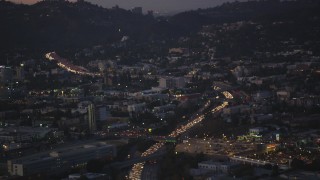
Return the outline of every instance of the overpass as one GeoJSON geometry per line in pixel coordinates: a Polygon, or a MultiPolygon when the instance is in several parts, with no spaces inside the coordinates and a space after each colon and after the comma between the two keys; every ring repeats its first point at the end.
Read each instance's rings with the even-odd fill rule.
{"type": "Polygon", "coordinates": [[[255,159],[239,156],[232,156],[234,157],[229,157],[232,162],[241,162],[239,163],[254,165],[259,166],[263,166],[267,164],[269,164],[273,166],[276,165],[278,165],[279,169],[283,169],[284,170],[289,169],[289,166],[281,164],[278,164],[267,161],[255,159]]]}

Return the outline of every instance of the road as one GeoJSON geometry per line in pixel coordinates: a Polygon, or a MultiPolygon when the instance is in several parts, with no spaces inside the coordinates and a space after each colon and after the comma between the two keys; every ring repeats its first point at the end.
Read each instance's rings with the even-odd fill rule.
{"type": "Polygon", "coordinates": [[[102,76],[102,74],[98,73],[89,72],[86,68],[79,66],[73,64],[66,59],[60,57],[57,53],[53,52],[49,52],[51,53],[48,53],[44,56],[50,61],[56,61],[58,66],[70,72],[81,75],[88,76],[102,76]]]}
{"type": "MultiPolygon", "coordinates": [[[[205,115],[209,114],[210,113],[216,113],[223,109],[224,108],[230,104],[226,101],[225,100],[222,104],[214,108],[209,112],[203,113],[205,112],[200,112],[204,114],[200,115],[199,115],[194,118],[189,120],[187,124],[177,127],[177,129],[171,132],[171,133],[167,136],[176,138],[177,137],[183,133],[187,132],[190,129],[201,122],[205,117],[205,115]]],[[[143,171],[145,163],[146,162],[144,162],[135,164],[134,165],[129,175],[129,179],[134,180],[140,180],[142,176],[141,175],[143,171]]],[[[141,156],[143,157],[148,156],[156,152],[163,147],[165,143],[161,142],[155,144],[145,151],[141,156]]],[[[225,97],[227,99],[233,99],[233,96],[227,91],[223,91],[222,93],[225,97]]],[[[205,104],[203,108],[200,109],[203,110],[210,105],[211,101],[212,100],[208,100],[205,104]]]]}

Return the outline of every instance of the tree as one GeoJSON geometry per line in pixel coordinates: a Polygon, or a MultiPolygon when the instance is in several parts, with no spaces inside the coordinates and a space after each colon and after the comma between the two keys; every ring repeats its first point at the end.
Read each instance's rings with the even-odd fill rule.
{"type": "Polygon", "coordinates": [[[274,165],[273,167],[272,165],[272,174],[273,176],[277,176],[279,173],[279,169],[278,165],[274,165]]]}
{"type": "Polygon", "coordinates": [[[97,173],[102,171],[104,166],[104,162],[100,160],[96,159],[91,159],[93,160],[89,160],[87,163],[87,166],[86,167],[88,172],[92,172],[97,173]]]}
{"type": "Polygon", "coordinates": [[[311,170],[315,171],[319,171],[320,169],[320,158],[317,158],[313,160],[311,164],[311,170]]]}
{"type": "Polygon", "coordinates": [[[232,175],[238,177],[249,176],[253,174],[254,172],[254,168],[252,166],[248,165],[240,165],[240,166],[234,169],[230,172],[231,174],[232,175]]]}
{"type": "Polygon", "coordinates": [[[304,167],[305,163],[304,161],[296,158],[294,158],[291,163],[291,167],[295,169],[302,169],[304,167]]]}
{"type": "Polygon", "coordinates": [[[87,176],[83,175],[81,175],[79,179],[80,180],[88,180],[87,176]]]}

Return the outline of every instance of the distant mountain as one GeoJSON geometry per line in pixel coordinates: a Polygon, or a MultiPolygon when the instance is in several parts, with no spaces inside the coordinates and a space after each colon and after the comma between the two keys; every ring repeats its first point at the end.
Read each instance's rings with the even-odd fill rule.
{"type": "Polygon", "coordinates": [[[86,47],[100,43],[111,42],[121,39],[124,35],[128,35],[138,39],[143,39],[152,36],[169,36],[166,25],[154,19],[153,17],[139,14],[135,14],[130,11],[118,8],[108,9],[104,8],[85,2],[77,2],[73,3],[61,1],[62,2],[54,2],[42,1],[33,5],[20,5],[11,3],[4,1],[0,1],[0,22],[1,26],[0,31],[0,48],[7,48],[26,47],[33,48],[47,48],[52,49],[70,47],[86,47]],[[163,29],[158,32],[157,29],[163,29]]]}
{"type": "Polygon", "coordinates": [[[195,10],[195,11],[184,12],[176,15],[171,18],[171,22],[180,26],[181,27],[190,31],[197,31],[203,25],[209,24],[226,23],[240,21],[249,21],[247,20],[262,22],[266,22],[281,21],[285,20],[298,21],[302,22],[313,17],[320,17],[320,0],[301,0],[291,1],[269,0],[258,0],[256,1],[252,0],[247,2],[240,2],[224,3],[223,5],[212,8],[195,10]]]}
{"type": "Polygon", "coordinates": [[[168,18],[155,18],[145,15],[135,14],[130,11],[118,8],[107,9],[85,2],[75,2],[75,3],[60,1],[42,1],[33,5],[25,5],[15,4],[4,1],[0,1],[0,47],[2,50],[15,48],[29,48],[55,50],[59,48],[78,47],[85,47],[110,42],[119,41],[123,36],[127,35],[137,40],[148,40],[173,38],[194,33],[200,30],[203,25],[241,21],[253,21],[268,22],[288,20],[298,23],[291,26],[309,26],[307,20],[311,18],[314,23],[319,23],[313,19],[320,18],[320,0],[302,0],[290,1],[268,0],[226,3],[218,7],[206,9],[202,9],[180,13],[168,18]]]}

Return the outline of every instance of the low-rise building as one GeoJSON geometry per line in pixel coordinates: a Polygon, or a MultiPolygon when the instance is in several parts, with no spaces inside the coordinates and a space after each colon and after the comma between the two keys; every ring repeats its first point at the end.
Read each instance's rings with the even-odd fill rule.
{"type": "Polygon", "coordinates": [[[184,88],[186,84],[186,81],[184,77],[161,77],[159,80],[159,87],[164,88],[170,88],[168,89],[177,88],[184,88]]]}
{"type": "Polygon", "coordinates": [[[56,174],[77,166],[87,163],[88,160],[100,158],[111,157],[116,156],[116,148],[114,145],[108,144],[105,142],[94,142],[90,143],[84,143],[72,145],[66,147],[55,149],[54,150],[41,153],[38,153],[33,155],[11,160],[8,160],[7,164],[8,166],[8,172],[12,175],[21,176],[25,176],[40,173],[52,174],[56,174]]]}
{"type": "Polygon", "coordinates": [[[136,113],[142,112],[146,110],[146,103],[138,103],[140,104],[136,104],[128,105],[127,110],[131,115],[133,112],[136,113]]]}
{"type": "Polygon", "coordinates": [[[226,115],[230,115],[239,113],[243,113],[248,112],[250,111],[250,107],[247,105],[237,105],[239,106],[235,106],[223,109],[223,114],[226,115]]]}
{"type": "Polygon", "coordinates": [[[230,171],[231,170],[237,167],[238,167],[238,163],[230,162],[218,162],[210,160],[208,161],[206,161],[198,163],[198,168],[196,169],[192,169],[190,170],[190,174],[193,176],[201,176],[202,178],[205,176],[207,177],[215,175],[214,176],[226,174],[228,174],[230,171]]]}
{"type": "Polygon", "coordinates": [[[208,161],[206,161],[198,163],[198,168],[201,169],[205,169],[213,171],[219,173],[228,173],[232,168],[237,166],[237,164],[236,163],[228,162],[218,162],[210,160],[208,161]]]}
{"type": "Polygon", "coordinates": [[[7,127],[9,128],[1,129],[0,130],[0,142],[27,142],[42,138],[47,134],[53,130],[49,128],[44,128],[38,127],[40,128],[24,127],[7,127]]]}

